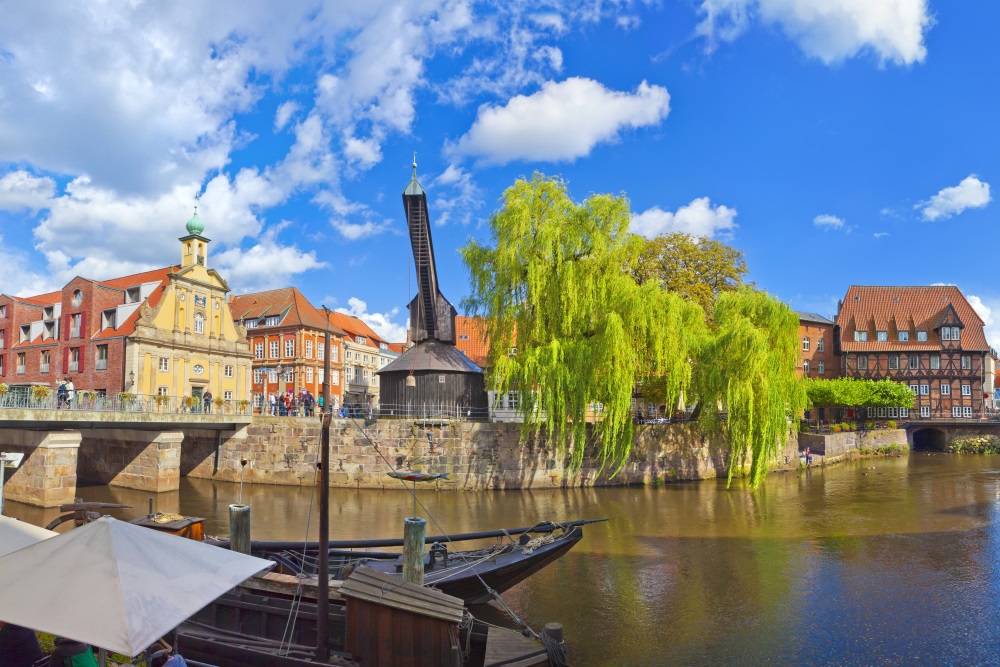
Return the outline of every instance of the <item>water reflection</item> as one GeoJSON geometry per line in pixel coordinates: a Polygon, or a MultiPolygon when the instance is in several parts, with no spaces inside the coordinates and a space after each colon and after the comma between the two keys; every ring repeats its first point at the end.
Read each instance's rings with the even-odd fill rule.
{"type": "MultiPolygon", "coordinates": [[[[541,520],[608,517],[610,522],[587,528],[585,538],[570,554],[505,595],[514,610],[536,627],[552,619],[565,623],[574,665],[844,664],[848,665],[987,664],[995,661],[1000,625],[995,601],[1000,593],[1000,457],[967,457],[926,454],[771,476],[763,489],[753,493],[737,481],[730,490],[716,481],[645,488],[550,490],[531,492],[420,492],[420,497],[444,531],[460,532],[531,524],[541,520]]],[[[409,495],[398,491],[336,490],[331,499],[331,538],[399,536],[403,518],[413,513],[409,495]]],[[[245,486],[243,493],[252,506],[255,539],[302,539],[308,523],[315,540],[317,511],[313,488],[245,486]]],[[[227,533],[226,506],[237,499],[238,485],[185,478],[179,492],[156,496],[156,509],[206,517],[207,533],[227,533]]],[[[102,487],[81,488],[84,499],[131,503],[134,509],[113,513],[123,519],[145,514],[148,493],[102,487]]],[[[42,525],[58,514],[10,503],[6,512],[42,525]]]]}

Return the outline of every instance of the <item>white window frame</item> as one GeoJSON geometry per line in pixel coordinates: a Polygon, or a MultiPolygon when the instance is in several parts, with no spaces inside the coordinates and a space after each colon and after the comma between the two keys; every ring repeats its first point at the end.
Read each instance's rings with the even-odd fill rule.
{"type": "Polygon", "coordinates": [[[929,384],[921,384],[920,387],[920,395],[929,395],[929,384]]]}
{"type": "Polygon", "coordinates": [[[825,363],[823,360],[819,360],[817,364],[817,372],[820,376],[821,375],[825,374],[825,363]]]}
{"type": "Polygon", "coordinates": [[[234,365],[224,365],[224,377],[229,378],[234,378],[234,365]]]}
{"type": "Polygon", "coordinates": [[[275,359],[279,358],[280,346],[280,340],[270,340],[269,343],[269,359],[275,359]]]}
{"type": "Polygon", "coordinates": [[[920,364],[920,360],[919,355],[915,354],[908,354],[908,368],[910,369],[919,368],[920,364]]]}
{"type": "Polygon", "coordinates": [[[898,342],[909,342],[909,331],[898,331],[898,342]]]}
{"type": "Polygon", "coordinates": [[[253,378],[254,384],[261,384],[262,376],[263,376],[263,372],[261,368],[255,368],[253,371],[253,378]]]}
{"type": "Polygon", "coordinates": [[[311,384],[313,383],[314,368],[310,367],[306,367],[306,383],[311,384]]]}
{"type": "Polygon", "coordinates": [[[204,334],[205,328],[205,317],[200,313],[196,313],[194,317],[194,333],[199,334],[204,334]]]}
{"type": "Polygon", "coordinates": [[[817,344],[816,351],[819,352],[824,352],[824,346],[825,348],[824,342],[825,338],[818,338],[817,340],[817,344]]]}
{"type": "Polygon", "coordinates": [[[927,333],[927,331],[917,331],[917,342],[927,342],[928,338],[927,333]]]}
{"type": "Polygon", "coordinates": [[[955,418],[961,417],[962,410],[961,406],[952,406],[952,417],[955,418]]]}
{"type": "Polygon", "coordinates": [[[223,397],[225,401],[232,401],[233,399],[233,391],[231,390],[227,390],[223,392],[223,397]]]}
{"type": "Polygon", "coordinates": [[[969,418],[973,417],[973,410],[971,406],[963,406],[963,413],[962,417],[969,418]]]}
{"type": "Polygon", "coordinates": [[[928,406],[921,406],[920,409],[920,417],[925,418],[929,418],[930,416],[930,407],[928,406]]]}
{"type": "Polygon", "coordinates": [[[971,370],[971,355],[961,355],[961,368],[964,370],[971,370]]]}
{"type": "Polygon", "coordinates": [[[802,350],[805,351],[809,351],[810,349],[810,337],[807,336],[802,338],[802,350]]]}
{"type": "Polygon", "coordinates": [[[854,334],[854,338],[855,342],[867,342],[868,336],[867,337],[868,332],[866,330],[864,331],[855,330],[854,334]]]}
{"type": "Polygon", "coordinates": [[[809,360],[803,360],[802,364],[803,370],[803,374],[807,376],[810,370],[810,364],[809,360]]]}
{"type": "Polygon", "coordinates": [[[888,368],[891,370],[898,370],[900,360],[899,355],[895,354],[890,354],[888,357],[888,368]]]}
{"type": "Polygon", "coordinates": [[[880,330],[876,332],[876,342],[887,342],[888,338],[888,332],[886,331],[880,330]]]}
{"type": "Polygon", "coordinates": [[[169,358],[165,357],[159,357],[158,364],[158,370],[162,372],[169,372],[169,358]]]}
{"type": "Polygon", "coordinates": [[[941,381],[939,385],[939,394],[942,396],[951,396],[951,387],[950,382],[946,381],[941,381]]]}
{"type": "Polygon", "coordinates": [[[331,382],[330,384],[335,386],[340,384],[340,371],[335,369],[331,373],[331,382]]]}
{"type": "Polygon", "coordinates": [[[899,409],[899,414],[900,418],[909,418],[909,408],[901,407],[899,409]]]}
{"type": "Polygon", "coordinates": [[[961,384],[961,396],[972,396],[971,388],[971,384],[961,384]]]}
{"type": "Polygon", "coordinates": [[[309,340],[305,340],[305,356],[308,360],[312,358],[313,350],[313,341],[309,340]]]}
{"type": "Polygon", "coordinates": [[[877,410],[877,415],[875,415],[879,418],[885,418],[887,413],[887,412],[885,407],[878,407],[877,410]]]}
{"type": "Polygon", "coordinates": [[[919,391],[919,385],[917,384],[910,384],[909,387],[913,394],[917,395],[919,391]]]}
{"type": "Polygon", "coordinates": [[[940,370],[940,363],[941,359],[939,354],[932,354],[929,358],[929,366],[931,370],[940,370]]]}
{"type": "Polygon", "coordinates": [[[264,359],[264,342],[255,342],[255,353],[254,358],[260,360],[264,359]]]}
{"type": "Polygon", "coordinates": [[[285,358],[293,358],[295,355],[295,343],[294,339],[289,338],[284,341],[285,345],[284,346],[285,358]]]}
{"type": "Polygon", "coordinates": [[[961,329],[958,327],[951,327],[951,339],[956,342],[960,340],[960,335],[961,329]]]}
{"type": "Polygon", "coordinates": [[[889,407],[887,410],[887,414],[889,418],[896,418],[900,415],[898,414],[899,410],[897,407],[889,407]]]}
{"type": "Polygon", "coordinates": [[[951,341],[951,328],[946,326],[941,328],[941,337],[942,341],[951,341]]]}
{"type": "Polygon", "coordinates": [[[856,358],[856,370],[868,370],[868,356],[859,354],[856,358]],[[863,364],[861,363],[863,359],[863,364]]]}

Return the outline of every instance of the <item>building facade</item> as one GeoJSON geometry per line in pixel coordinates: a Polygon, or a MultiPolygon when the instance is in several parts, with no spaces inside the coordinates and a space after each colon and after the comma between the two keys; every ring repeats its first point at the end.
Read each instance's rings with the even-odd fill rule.
{"type": "Polygon", "coordinates": [[[962,420],[981,418],[986,408],[988,363],[992,354],[984,333],[984,323],[958,289],[952,286],[905,287],[851,286],[839,307],[836,323],[840,328],[841,373],[849,377],[878,379],[889,378],[907,385],[916,396],[913,409],[880,408],[877,417],[962,420]]]}
{"type": "Polygon", "coordinates": [[[796,371],[801,377],[818,378],[831,378],[840,376],[840,366],[839,359],[835,351],[836,330],[836,324],[831,320],[815,313],[797,312],[799,319],[799,358],[796,371]]]}
{"type": "Polygon", "coordinates": [[[248,341],[253,358],[253,399],[255,409],[260,410],[270,395],[290,392],[297,396],[308,390],[316,398],[321,398],[327,352],[330,356],[330,404],[338,408],[343,399],[343,341],[345,332],[327,320],[323,311],[317,310],[295,287],[291,287],[231,297],[230,305],[234,318],[246,328],[248,341]],[[325,339],[327,328],[330,333],[330,351],[326,349],[325,339]]]}
{"type": "Polygon", "coordinates": [[[381,357],[382,345],[387,343],[365,323],[358,318],[339,312],[330,312],[329,317],[330,322],[344,332],[343,343],[343,404],[366,406],[370,401],[374,408],[379,404],[379,382],[376,373],[382,366],[381,357]]]}
{"type": "Polygon", "coordinates": [[[63,377],[71,376],[76,391],[111,397],[120,393],[174,397],[194,397],[200,407],[203,393],[211,390],[214,398],[235,403],[249,398],[250,356],[243,333],[233,322],[225,297],[229,289],[222,277],[206,266],[208,240],[200,235],[204,228],[196,213],[188,223],[188,235],[181,238],[182,265],[101,281],[77,277],[57,292],[26,298],[0,297],[0,382],[16,389],[42,384],[54,389],[63,377]]]}

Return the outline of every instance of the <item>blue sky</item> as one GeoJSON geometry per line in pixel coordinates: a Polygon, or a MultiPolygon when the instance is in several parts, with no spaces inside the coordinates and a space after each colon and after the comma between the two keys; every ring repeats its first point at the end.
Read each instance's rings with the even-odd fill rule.
{"type": "Polygon", "coordinates": [[[471,236],[488,242],[487,221],[507,185],[535,170],[564,177],[577,200],[598,192],[626,193],[632,202],[634,231],[648,235],[677,230],[717,237],[745,251],[753,281],[798,309],[832,314],[849,284],[958,284],[987,321],[992,342],[1000,348],[1000,290],[993,279],[992,188],[1000,158],[995,77],[1000,58],[989,33],[1000,13],[996,3],[922,0],[734,0],[527,2],[448,0],[274,3],[264,0],[240,2],[115,3],[70,7],[53,3],[0,2],[0,236],[6,260],[0,264],[0,292],[30,294],[58,288],[77,275],[102,279],[179,261],[179,237],[196,201],[213,245],[210,260],[238,293],[296,284],[313,302],[357,313],[389,338],[402,339],[411,260],[400,197],[416,150],[419,178],[428,194],[440,280],[446,296],[458,306],[469,285],[457,251],[471,236]]]}

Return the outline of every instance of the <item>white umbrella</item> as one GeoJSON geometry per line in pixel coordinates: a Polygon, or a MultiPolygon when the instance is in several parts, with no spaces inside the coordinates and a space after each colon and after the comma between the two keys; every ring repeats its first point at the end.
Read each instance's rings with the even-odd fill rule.
{"type": "Polygon", "coordinates": [[[8,517],[0,515],[0,557],[56,535],[56,532],[45,529],[8,517]]]}
{"type": "Polygon", "coordinates": [[[84,642],[133,657],[236,584],[270,566],[272,562],[109,518],[103,518],[0,558],[0,620],[84,642]]]}

